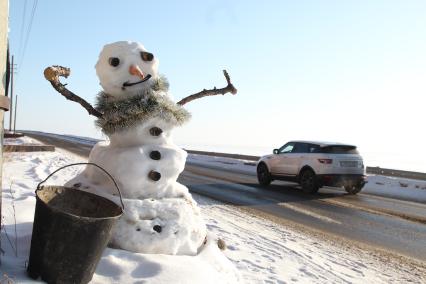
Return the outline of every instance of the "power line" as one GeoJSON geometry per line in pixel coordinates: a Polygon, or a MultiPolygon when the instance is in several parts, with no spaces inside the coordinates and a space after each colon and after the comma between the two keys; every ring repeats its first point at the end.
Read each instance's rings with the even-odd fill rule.
{"type": "Polygon", "coordinates": [[[35,14],[36,8],[37,8],[38,0],[34,0],[30,18],[29,24],[26,35],[24,44],[23,51],[21,59],[20,66],[22,68],[26,51],[29,39],[30,33],[31,35],[31,30],[35,14]]]}
{"type": "Polygon", "coordinates": [[[23,42],[24,36],[24,32],[26,21],[26,17],[27,4],[27,0],[25,0],[22,16],[22,20],[20,36],[19,49],[19,50],[18,54],[21,55],[22,53],[23,42]]]}

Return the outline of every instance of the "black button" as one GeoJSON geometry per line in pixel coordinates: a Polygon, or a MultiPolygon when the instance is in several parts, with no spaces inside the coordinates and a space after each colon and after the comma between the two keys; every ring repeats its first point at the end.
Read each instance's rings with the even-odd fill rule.
{"type": "Polygon", "coordinates": [[[161,153],[158,151],[151,151],[150,154],[150,158],[154,160],[160,160],[161,158],[161,153]]]}
{"type": "Polygon", "coordinates": [[[157,127],[152,127],[149,131],[152,136],[157,136],[161,135],[163,131],[161,131],[163,130],[157,127]]]}
{"type": "Polygon", "coordinates": [[[158,225],[155,225],[153,228],[153,230],[157,232],[157,233],[161,233],[162,229],[162,227],[158,225]]]}
{"type": "Polygon", "coordinates": [[[148,175],[148,176],[151,180],[156,181],[160,180],[161,176],[162,175],[158,172],[154,171],[150,171],[148,175]]]}

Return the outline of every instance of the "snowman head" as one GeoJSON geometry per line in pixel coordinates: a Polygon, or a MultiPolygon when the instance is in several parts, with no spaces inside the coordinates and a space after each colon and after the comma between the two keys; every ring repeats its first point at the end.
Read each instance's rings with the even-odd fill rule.
{"type": "Polygon", "coordinates": [[[158,77],[158,61],[153,54],[147,51],[142,44],[136,42],[124,41],[117,42],[105,45],[100,53],[98,61],[95,66],[97,75],[100,81],[100,84],[106,93],[119,99],[134,95],[139,93],[150,86],[154,80],[158,77]]]}

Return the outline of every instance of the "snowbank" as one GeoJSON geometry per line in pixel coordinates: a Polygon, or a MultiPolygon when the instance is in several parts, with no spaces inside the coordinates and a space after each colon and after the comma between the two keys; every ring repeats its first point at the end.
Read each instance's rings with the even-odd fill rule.
{"type": "Polygon", "coordinates": [[[426,181],[410,179],[395,177],[391,177],[376,175],[368,175],[368,183],[365,187],[362,192],[376,195],[411,201],[417,202],[425,204],[426,202],[426,181]]]}

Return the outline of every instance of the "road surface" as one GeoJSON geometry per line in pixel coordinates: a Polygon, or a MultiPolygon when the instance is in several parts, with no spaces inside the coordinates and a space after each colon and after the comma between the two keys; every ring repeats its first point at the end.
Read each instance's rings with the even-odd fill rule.
{"type": "MultiPolygon", "coordinates": [[[[278,222],[289,224],[317,233],[321,233],[331,237],[358,245],[400,255],[419,260],[426,264],[426,205],[418,203],[399,200],[365,194],[348,195],[342,190],[331,188],[323,188],[316,194],[311,195],[301,192],[295,184],[283,182],[277,182],[265,188],[258,185],[255,176],[239,172],[225,171],[216,166],[203,166],[187,163],[184,171],[179,178],[179,182],[187,185],[191,192],[210,197],[225,203],[236,205],[242,208],[270,217],[278,222]]],[[[87,157],[92,147],[85,145],[39,134],[32,133],[27,135],[47,144],[52,144],[58,147],[66,149],[81,156],[87,157]]]]}

